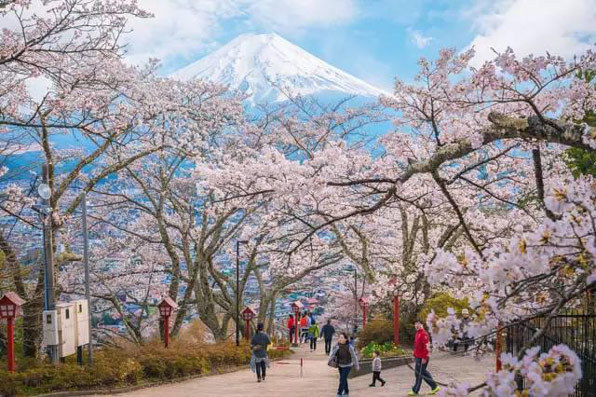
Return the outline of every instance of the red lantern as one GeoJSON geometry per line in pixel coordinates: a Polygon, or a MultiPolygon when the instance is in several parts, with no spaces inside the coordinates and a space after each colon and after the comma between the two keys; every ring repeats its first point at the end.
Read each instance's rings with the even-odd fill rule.
{"type": "Polygon", "coordinates": [[[159,311],[164,323],[164,339],[165,347],[167,348],[169,344],[169,318],[173,312],[178,306],[175,301],[168,296],[166,296],[158,305],[159,311]]]}
{"type": "Polygon", "coordinates": [[[245,337],[248,341],[250,338],[250,323],[255,316],[255,313],[251,308],[247,307],[241,312],[241,315],[243,319],[246,323],[245,332],[245,337]]]}
{"type": "Polygon", "coordinates": [[[20,314],[20,308],[26,301],[21,298],[14,292],[9,292],[0,297],[0,318],[5,318],[7,321],[8,362],[8,370],[11,372],[15,372],[14,340],[14,319],[20,314]]]}

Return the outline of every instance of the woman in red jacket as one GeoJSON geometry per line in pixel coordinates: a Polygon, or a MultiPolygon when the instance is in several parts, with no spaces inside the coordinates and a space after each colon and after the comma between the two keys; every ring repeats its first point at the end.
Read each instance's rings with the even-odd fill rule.
{"type": "Polygon", "coordinates": [[[432,389],[430,394],[437,394],[440,388],[433,379],[427,368],[429,360],[429,346],[430,342],[428,334],[424,329],[423,325],[420,321],[416,321],[415,324],[416,331],[414,345],[415,373],[416,378],[415,383],[408,395],[412,396],[417,395],[421,387],[422,381],[423,379],[432,389]]]}
{"type": "Polygon", "coordinates": [[[296,331],[295,323],[294,320],[293,315],[290,314],[289,317],[287,324],[287,327],[289,331],[290,341],[291,344],[293,342],[293,338],[296,331]]]}

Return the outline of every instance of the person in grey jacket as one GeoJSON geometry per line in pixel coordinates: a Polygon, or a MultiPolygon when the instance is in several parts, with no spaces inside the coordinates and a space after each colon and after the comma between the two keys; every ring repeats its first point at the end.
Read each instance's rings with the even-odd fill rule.
{"type": "Polygon", "coordinates": [[[250,365],[254,372],[256,368],[257,380],[259,382],[264,381],[266,376],[266,369],[269,363],[268,361],[267,346],[272,343],[268,335],[263,331],[264,327],[262,323],[257,324],[257,331],[251,340],[252,357],[250,365]]]}
{"type": "Polygon", "coordinates": [[[348,342],[348,337],[346,333],[341,333],[338,338],[338,342],[332,349],[328,363],[332,366],[332,361],[336,361],[340,378],[337,396],[349,396],[348,376],[353,366],[357,370],[359,370],[359,365],[358,358],[353,347],[348,342]]]}
{"type": "Polygon", "coordinates": [[[380,352],[377,350],[375,351],[374,352],[374,358],[372,362],[372,366],[373,376],[372,383],[368,386],[371,387],[375,387],[376,385],[376,380],[379,380],[381,383],[381,387],[385,386],[386,382],[386,381],[381,378],[380,376],[382,365],[380,356],[380,352]]]}

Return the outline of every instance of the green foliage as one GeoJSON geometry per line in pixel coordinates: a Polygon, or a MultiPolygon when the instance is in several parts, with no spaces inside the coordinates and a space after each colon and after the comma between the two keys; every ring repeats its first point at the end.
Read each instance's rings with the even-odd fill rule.
{"type": "Polygon", "coordinates": [[[467,298],[463,300],[457,299],[446,293],[442,292],[433,295],[431,298],[426,301],[418,315],[418,319],[425,323],[427,317],[433,310],[439,317],[443,317],[447,316],[447,309],[451,307],[459,314],[464,309],[469,309],[469,304],[467,298]]]}
{"type": "Polygon", "coordinates": [[[596,151],[589,151],[577,148],[570,148],[565,151],[564,158],[567,165],[570,169],[574,177],[578,178],[581,175],[591,175],[596,177],[596,151]]]}
{"type": "Polygon", "coordinates": [[[362,349],[370,343],[374,342],[378,344],[382,344],[386,342],[392,342],[393,338],[393,323],[385,318],[377,317],[368,322],[364,328],[358,333],[358,347],[362,349]]]}
{"type": "MultiPolygon", "coordinates": [[[[151,382],[169,380],[187,376],[214,373],[230,368],[248,364],[251,356],[250,348],[246,343],[237,348],[234,343],[226,342],[212,345],[199,343],[174,343],[166,350],[160,343],[156,342],[141,347],[129,346],[98,350],[94,356],[94,366],[79,367],[70,356],[65,363],[54,366],[43,362],[30,362],[24,363],[19,360],[18,365],[21,371],[14,374],[8,373],[4,368],[0,369],[0,396],[27,395],[59,391],[88,390],[133,385],[143,382],[151,382]]],[[[288,352],[271,349],[269,355],[271,359],[284,357],[288,352]]]]}
{"type": "Polygon", "coordinates": [[[401,347],[396,345],[392,342],[386,342],[381,344],[374,342],[370,342],[360,350],[364,358],[373,358],[374,352],[379,351],[382,357],[394,356],[398,356],[405,355],[405,351],[401,347]]]}
{"type": "MultiPolygon", "coordinates": [[[[593,150],[589,151],[577,148],[568,148],[564,154],[564,159],[567,165],[576,179],[581,175],[591,175],[596,177],[596,151],[593,150]]],[[[592,110],[588,110],[581,121],[592,127],[596,127],[596,112],[592,110]]],[[[592,70],[580,71],[577,77],[588,82],[593,82],[596,76],[596,71],[592,70]]]]}

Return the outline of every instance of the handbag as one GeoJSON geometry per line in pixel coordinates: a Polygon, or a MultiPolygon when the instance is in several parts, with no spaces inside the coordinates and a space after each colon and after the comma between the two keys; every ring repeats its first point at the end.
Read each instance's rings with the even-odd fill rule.
{"type": "Polygon", "coordinates": [[[338,368],[338,364],[337,357],[333,356],[335,357],[331,358],[328,362],[328,365],[333,368],[338,368]]]}
{"type": "Polygon", "coordinates": [[[328,361],[328,365],[333,368],[338,368],[338,356],[337,358],[338,352],[336,352],[334,356],[328,361]]]}

